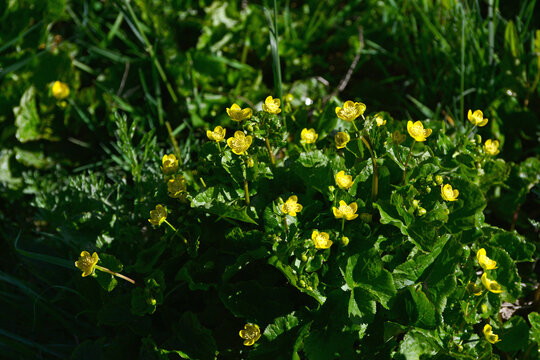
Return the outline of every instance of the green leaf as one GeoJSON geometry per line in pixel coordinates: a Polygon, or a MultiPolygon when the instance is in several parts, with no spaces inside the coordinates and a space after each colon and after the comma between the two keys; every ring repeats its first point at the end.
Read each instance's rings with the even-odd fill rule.
{"type": "Polygon", "coordinates": [[[398,289],[414,284],[420,277],[423,273],[435,260],[439,255],[450,238],[449,234],[445,236],[441,236],[434,245],[432,251],[426,254],[419,253],[415,253],[412,258],[401,264],[396,267],[393,272],[393,276],[396,287],[398,289]]]}
{"type": "Polygon", "coordinates": [[[348,307],[348,313],[350,320],[356,323],[363,324],[367,324],[372,322],[374,318],[376,311],[376,301],[368,299],[372,296],[365,290],[361,288],[356,288],[351,290],[348,307]]]}
{"type": "Polygon", "coordinates": [[[537,312],[531,312],[528,316],[529,321],[531,325],[530,334],[530,339],[540,345],[540,314],[537,312]]]}
{"type": "Polygon", "coordinates": [[[313,329],[313,325],[309,334],[304,341],[304,352],[306,353],[307,359],[312,360],[344,359],[353,359],[352,348],[356,337],[352,334],[328,329],[319,328],[313,329]]]}
{"type": "MultiPolygon", "coordinates": [[[[95,272],[95,277],[97,281],[106,291],[110,292],[115,288],[118,283],[117,279],[112,275],[108,273],[97,270],[95,272]]],[[[105,267],[114,272],[122,272],[123,266],[117,258],[111,255],[106,254],[102,253],[103,254],[99,254],[99,260],[98,265],[105,267]]]]}
{"type": "Polygon", "coordinates": [[[292,313],[276,318],[273,323],[268,325],[264,331],[263,335],[267,338],[268,341],[273,341],[279,336],[299,325],[299,319],[296,317],[294,311],[292,313]]]}
{"type": "Polygon", "coordinates": [[[515,232],[508,232],[504,231],[495,234],[491,237],[490,244],[497,246],[503,249],[508,252],[512,259],[519,262],[524,261],[533,261],[535,260],[533,256],[536,248],[534,244],[526,241],[526,239],[515,232]]]}
{"type": "Polygon", "coordinates": [[[14,108],[13,109],[15,117],[15,124],[17,128],[16,135],[17,139],[21,142],[25,142],[47,138],[46,133],[38,113],[35,99],[36,93],[35,88],[32,86],[25,91],[21,98],[19,106],[14,108]]]}
{"type": "Polygon", "coordinates": [[[489,276],[491,280],[495,280],[502,285],[505,292],[500,295],[509,302],[513,302],[521,295],[521,288],[520,286],[521,280],[518,274],[518,271],[515,263],[507,252],[500,248],[490,246],[486,246],[487,253],[491,255],[489,257],[497,262],[497,269],[491,270],[489,276]]]}
{"type": "Polygon", "coordinates": [[[158,305],[163,304],[163,293],[165,290],[164,274],[161,270],[157,270],[149,277],[145,278],[145,289],[138,287],[132,290],[131,305],[131,312],[136,315],[141,316],[154,313],[158,305]]]}
{"type": "Polygon", "coordinates": [[[497,348],[505,352],[515,352],[520,350],[525,351],[527,348],[529,337],[529,328],[525,320],[519,316],[514,316],[504,323],[503,329],[493,329],[494,333],[498,334],[502,341],[495,344],[497,348]]]}
{"type": "Polygon", "coordinates": [[[319,135],[319,141],[323,139],[335,129],[338,119],[335,113],[335,102],[329,101],[324,108],[321,114],[318,118],[315,129],[319,135]]]}
{"type": "Polygon", "coordinates": [[[519,58],[521,53],[521,43],[518,36],[516,28],[513,21],[511,19],[507,24],[505,29],[504,40],[505,48],[512,53],[513,58],[519,58]]]}
{"type": "Polygon", "coordinates": [[[198,194],[192,199],[191,204],[192,208],[200,208],[204,209],[208,212],[219,216],[249,223],[256,225],[257,213],[250,207],[242,206],[237,204],[238,201],[243,201],[243,198],[239,197],[238,194],[223,186],[208,187],[202,192],[198,194]]]}
{"type": "Polygon", "coordinates": [[[420,286],[410,286],[409,291],[412,301],[407,304],[407,311],[412,322],[415,326],[427,329],[435,329],[437,322],[436,307],[428,298],[420,286]]]}
{"type": "Polygon", "coordinates": [[[441,342],[437,337],[435,332],[419,329],[413,329],[406,334],[401,343],[399,350],[406,360],[420,360],[420,358],[427,358],[429,356],[438,354],[442,347],[441,342]]]}
{"type": "Polygon", "coordinates": [[[189,311],[184,312],[178,323],[174,326],[175,330],[174,333],[177,338],[181,352],[188,355],[190,359],[205,360],[215,360],[217,347],[211,331],[205,327],[199,322],[198,317],[193,313],[189,311]]]}
{"type": "Polygon", "coordinates": [[[380,256],[375,249],[371,249],[360,254],[354,254],[348,258],[345,271],[343,271],[346,282],[350,289],[354,289],[357,287],[364,289],[369,296],[374,300],[378,301],[384,307],[388,309],[391,298],[396,294],[396,290],[392,276],[383,266],[380,256]]]}

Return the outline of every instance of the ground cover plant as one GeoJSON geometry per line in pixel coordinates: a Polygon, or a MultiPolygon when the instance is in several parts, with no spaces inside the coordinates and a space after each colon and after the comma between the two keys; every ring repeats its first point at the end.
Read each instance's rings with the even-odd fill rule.
{"type": "Polygon", "coordinates": [[[0,8],[0,137],[0,232],[2,240],[0,345],[5,358],[272,359],[538,359],[540,331],[537,249],[540,214],[540,121],[540,18],[535,0],[510,4],[494,1],[277,1],[54,1],[3,2],[0,8]]]}

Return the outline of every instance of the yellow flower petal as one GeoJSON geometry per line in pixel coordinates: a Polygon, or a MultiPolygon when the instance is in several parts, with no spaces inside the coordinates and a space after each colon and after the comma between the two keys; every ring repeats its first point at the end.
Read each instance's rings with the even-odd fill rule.
{"type": "Polygon", "coordinates": [[[432,130],[430,129],[424,129],[424,127],[421,121],[416,121],[414,124],[412,121],[408,121],[407,126],[407,130],[410,136],[414,138],[416,141],[421,142],[426,141],[426,138],[430,136],[432,134],[432,130]]]}
{"type": "Polygon", "coordinates": [[[481,281],[488,291],[495,293],[501,293],[505,291],[503,290],[502,290],[500,285],[497,281],[488,279],[487,277],[487,273],[484,272],[481,278],[481,281]]]}
{"type": "Polygon", "coordinates": [[[228,114],[231,119],[231,120],[239,122],[244,120],[247,119],[251,118],[252,114],[252,109],[248,108],[244,109],[241,109],[241,107],[235,103],[231,106],[232,107],[226,109],[227,114],[228,114]]]}

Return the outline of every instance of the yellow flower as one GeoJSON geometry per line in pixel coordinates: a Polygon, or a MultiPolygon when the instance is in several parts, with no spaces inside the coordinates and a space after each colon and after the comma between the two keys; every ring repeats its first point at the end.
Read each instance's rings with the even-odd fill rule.
{"type": "Polygon", "coordinates": [[[493,156],[498,154],[500,152],[499,147],[500,144],[498,140],[495,140],[487,139],[483,147],[484,151],[488,154],[493,156]]]}
{"type": "Polygon", "coordinates": [[[153,225],[158,226],[159,226],[166,220],[167,214],[167,210],[162,205],[158,204],[155,209],[150,211],[150,219],[147,220],[153,225]]]}
{"type": "Polygon", "coordinates": [[[346,101],[344,104],[343,108],[339,107],[335,108],[336,115],[341,119],[347,121],[353,121],[364,113],[366,109],[366,105],[360,102],[346,101]]]}
{"type": "Polygon", "coordinates": [[[227,139],[227,144],[235,154],[240,155],[244,153],[250,146],[252,142],[252,136],[247,136],[241,131],[236,131],[234,135],[234,137],[231,137],[227,139]]]}
{"type": "Polygon", "coordinates": [[[301,140],[307,144],[310,144],[315,143],[318,137],[318,135],[316,132],[313,128],[308,130],[309,129],[305,128],[301,131],[301,140]]]}
{"type": "Polygon", "coordinates": [[[281,211],[285,214],[287,214],[291,216],[296,216],[296,213],[301,211],[303,208],[302,204],[297,203],[298,199],[296,195],[294,195],[289,197],[287,201],[283,204],[281,206],[281,211]]]}
{"type": "Polygon", "coordinates": [[[352,202],[351,204],[347,205],[345,201],[341,200],[339,203],[339,208],[333,207],[332,210],[335,217],[339,219],[339,218],[343,218],[347,220],[352,220],[358,217],[356,213],[358,206],[356,202],[352,202]]]}
{"type": "Polygon", "coordinates": [[[392,141],[396,144],[398,145],[402,143],[406,140],[406,135],[401,133],[397,130],[392,133],[392,141]]]}
{"type": "Polygon", "coordinates": [[[218,142],[220,142],[224,140],[226,132],[226,129],[225,129],[220,126],[216,126],[213,131],[209,130],[207,130],[207,136],[210,140],[218,142]]]}
{"type": "Polygon", "coordinates": [[[433,130],[429,129],[424,129],[423,125],[420,121],[416,121],[414,124],[412,121],[408,121],[407,126],[407,130],[411,137],[412,137],[417,141],[421,142],[426,141],[426,138],[430,136],[433,130]]]}
{"type": "Polygon", "coordinates": [[[264,104],[262,106],[263,110],[268,113],[273,114],[278,114],[281,112],[280,105],[280,99],[278,98],[274,99],[272,96],[268,96],[265,100],[264,104]]]}
{"type": "Polygon", "coordinates": [[[386,125],[386,121],[381,115],[377,114],[375,118],[376,123],[378,127],[385,125],[386,125]]]}
{"type": "Polygon", "coordinates": [[[466,287],[467,291],[471,293],[476,296],[480,296],[482,294],[483,290],[484,289],[480,286],[476,285],[476,284],[469,281],[469,282],[466,287]]]}
{"type": "Polygon", "coordinates": [[[483,332],[485,337],[487,341],[493,344],[494,344],[498,342],[502,340],[500,339],[499,339],[498,335],[493,333],[492,328],[492,326],[488,324],[486,324],[483,329],[483,332]]]}
{"type": "Polygon", "coordinates": [[[52,94],[56,99],[60,100],[64,99],[68,97],[70,93],[70,89],[68,85],[66,83],[59,81],[55,81],[52,86],[52,94]]]}
{"type": "Polygon", "coordinates": [[[482,247],[477,253],[477,259],[481,267],[485,270],[490,270],[495,269],[497,268],[496,263],[497,262],[489,258],[486,254],[486,250],[482,247]]]}
{"type": "Polygon", "coordinates": [[[260,338],[261,334],[258,325],[254,324],[245,324],[244,329],[239,331],[239,336],[244,340],[243,344],[247,346],[251,346],[260,338]]]}
{"type": "Polygon", "coordinates": [[[481,127],[486,125],[488,121],[488,119],[483,117],[483,112],[480,110],[476,110],[473,114],[472,110],[468,110],[468,118],[471,123],[477,126],[481,127]]]}
{"type": "Polygon", "coordinates": [[[346,175],[344,171],[339,171],[335,176],[335,178],[336,184],[342,189],[348,190],[353,184],[352,177],[351,175],[346,175]]]}
{"type": "Polygon", "coordinates": [[[336,148],[339,149],[345,148],[347,144],[350,140],[350,135],[346,132],[338,132],[335,136],[335,138],[336,148]]]}
{"type": "Polygon", "coordinates": [[[488,290],[494,293],[501,293],[505,291],[503,290],[502,290],[500,285],[497,281],[488,279],[486,273],[484,272],[481,278],[481,281],[486,288],[488,290]]]}
{"type": "Polygon", "coordinates": [[[162,159],[162,172],[167,175],[169,175],[175,173],[178,169],[179,164],[177,159],[175,155],[173,154],[169,154],[171,155],[164,155],[162,159]]]}
{"type": "Polygon", "coordinates": [[[173,198],[181,198],[185,197],[187,188],[186,183],[184,176],[178,174],[173,178],[168,180],[167,185],[169,196],[173,198]]]}
{"type": "Polygon", "coordinates": [[[232,107],[226,109],[228,115],[230,116],[231,120],[239,122],[244,120],[247,119],[251,118],[252,114],[252,109],[250,108],[241,109],[240,106],[235,103],[231,106],[232,107]]]}
{"type": "Polygon", "coordinates": [[[314,243],[316,248],[319,249],[328,249],[333,243],[329,238],[329,234],[325,232],[320,232],[320,234],[317,230],[313,230],[311,238],[314,243]]]}
{"type": "Polygon", "coordinates": [[[82,277],[85,277],[92,274],[94,271],[96,265],[99,260],[98,254],[95,251],[92,255],[87,251],[82,251],[79,257],[78,261],[75,262],[75,266],[81,270],[82,270],[82,277]]]}
{"type": "Polygon", "coordinates": [[[449,201],[456,201],[459,194],[459,191],[456,189],[452,189],[452,186],[449,184],[443,185],[445,184],[441,184],[441,195],[444,200],[449,201]]]}

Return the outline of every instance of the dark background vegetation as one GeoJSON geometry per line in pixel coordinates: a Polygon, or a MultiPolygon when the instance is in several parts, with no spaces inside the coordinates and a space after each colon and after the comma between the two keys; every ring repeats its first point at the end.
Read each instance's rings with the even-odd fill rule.
{"type": "MultiPolygon", "coordinates": [[[[14,1],[0,0],[0,227],[2,261],[0,276],[0,350],[7,358],[85,358],[85,353],[100,350],[106,359],[118,352],[131,357],[142,356],[149,342],[141,348],[140,340],[151,332],[156,342],[167,345],[169,334],[160,331],[174,315],[190,327],[198,326],[193,319],[182,317],[182,305],[194,311],[204,294],[195,292],[190,303],[176,293],[189,291],[186,284],[167,290],[177,302],[169,312],[151,317],[134,317],[122,306],[126,293],[108,301],[109,294],[80,276],[72,264],[82,249],[103,249],[119,258],[131,272],[146,272],[137,243],[150,243],[155,235],[146,219],[157,198],[167,196],[154,185],[160,182],[159,165],[162,154],[172,152],[168,123],[181,148],[182,160],[189,169],[205,137],[205,129],[221,124],[232,126],[224,110],[234,102],[258,108],[268,94],[276,95],[268,25],[262,8],[273,9],[273,2],[232,1],[82,0],[14,1]],[[58,79],[69,84],[72,94],[63,108],[50,95],[50,84],[58,79]],[[127,327],[131,336],[120,333],[127,327]]],[[[501,158],[517,163],[540,153],[539,44],[534,45],[535,31],[540,28],[540,11],[535,0],[511,1],[324,1],[305,1],[277,1],[279,44],[284,93],[294,93],[294,105],[318,108],[332,96],[366,102],[369,112],[385,110],[396,120],[435,120],[464,133],[467,109],[482,109],[491,122],[478,134],[502,140],[501,158]]],[[[485,212],[489,222],[508,230],[515,229],[537,243],[540,217],[540,190],[536,184],[521,184],[516,173],[516,188],[501,188],[492,197],[485,212]]],[[[241,347],[236,332],[218,342],[218,349],[231,348],[231,355],[241,347]]],[[[207,324],[232,323],[234,328],[242,328],[243,322],[234,318],[209,319],[215,314],[208,314],[207,324]]],[[[266,271],[269,282],[280,282],[277,270],[269,267],[266,271]]],[[[538,269],[528,263],[523,270],[535,281],[538,269]]],[[[175,263],[164,263],[162,269],[175,269],[175,263]]],[[[292,309],[298,299],[289,294],[292,309]]]]}

